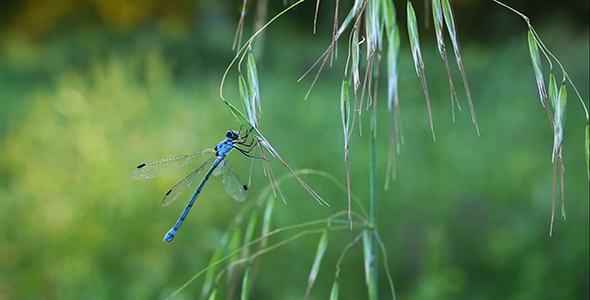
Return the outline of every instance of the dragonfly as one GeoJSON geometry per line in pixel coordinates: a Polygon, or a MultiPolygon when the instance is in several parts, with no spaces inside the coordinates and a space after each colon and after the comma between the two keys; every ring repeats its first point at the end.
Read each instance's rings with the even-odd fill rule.
{"type": "Polygon", "coordinates": [[[213,163],[202,179],[184,210],[176,223],[165,235],[163,240],[167,242],[171,242],[184,221],[198,196],[211,175],[217,175],[222,174],[224,186],[229,195],[237,201],[245,201],[247,194],[247,187],[226,160],[227,156],[234,148],[248,157],[257,158],[249,154],[256,145],[253,138],[249,143],[247,142],[250,131],[247,131],[244,136],[240,136],[240,131],[226,131],[226,139],[213,148],[204,150],[190,154],[169,158],[159,160],[138,165],[132,173],[132,178],[136,180],[141,180],[154,178],[187,165],[206,154],[214,153],[215,155],[210,158],[168,191],[162,201],[162,206],[167,206],[175,200],[197,179],[199,174],[205,169],[208,164],[213,163]]]}

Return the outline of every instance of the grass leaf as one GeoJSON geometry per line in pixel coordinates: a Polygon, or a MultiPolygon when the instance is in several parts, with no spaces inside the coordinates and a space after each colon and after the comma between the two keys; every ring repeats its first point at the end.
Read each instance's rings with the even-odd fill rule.
{"type": "Polygon", "coordinates": [[[218,289],[216,287],[211,293],[207,299],[210,300],[216,300],[217,298],[218,289]]]}
{"type": "Polygon", "coordinates": [[[479,129],[476,117],[473,103],[468,83],[467,78],[460,54],[459,45],[454,23],[454,19],[451,6],[448,0],[442,0],[442,6],[444,18],[446,26],[453,45],[454,53],[458,67],[460,71],[462,78],[467,97],[473,123],[476,129],[478,136],[480,135],[479,129]]]}
{"type": "Polygon", "coordinates": [[[339,286],[338,279],[335,279],[334,281],[331,289],[330,296],[329,300],[337,300],[338,298],[339,290],[339,286]]]}
{"type": "Polygon", "coordinates": [[[239,255],[238,250],[241,246],[240,240],[241,240],[241,227],[236,227],[233,231],[230,239],[228,247],[228,251],[231,253],[229,265],[227,273],[228,282],[232,282],[237,274],[237,267],[234,263],[240,259],[239,255]]]}
{"type": "MultiPolygon", "coordinates": [[[[244,245],[249,245],[252,240],[256,226],[257,226],[259,217],[259,213],[258,211],[254,211],[251,216],[248,223],[244,237],[243,244],[244,245]]],[[[246,256],[248,255],[246,251],[245,252],[242,256],[246,256]]],[[[248,248],[243,249],[247,251],[248,248]]]]}
{"type": "Polygon", "coordinates": [[[208,265],[212,267],[207,270],[201,294],[201,299],[204,299],[205,296],[212,294],[211,290],[213,286],[213,282],[218,268],[217,262],[222,258],[223,247],[219,246],[215,251],[212,256],[208,265]]]}
{"type": "Polygon", "coordinates": [[[588,177],[590,181],[590,123],[587,123],[585,131],[585,153],[587,165],[588,177]]]}
{"type": "Polygon", "coordinates": [[[540,97],[541,103],[545,108],[545,104],[547,95],[545,86],[543,78],[541,59],[538,46],[537,41],[531,29],[528,32],[528,39],[529,53],[533,67],[535,77],[540,97]]]}
{"type": "Polygon", "coordinates": [[[305,299],[309,299],[311,289],[317,277],[322,259],[326,251],[328,243],[328,229],[322,235],[318,244],[317,248],[316,253],[312,267],[308,280],[308,285],[307,287],[305,299]]]}
{"type": "Polygon", "coordinates": [[[257,69],[255,61],[254,56],[251,52],[248,52],[247,61],[247,74],[248,82],[250,90],[250,100],[247,104],[249,108],[246,112],[248,117],[252,124],[258,127],[258,123],[261,112],[260,94],[258,76],[257,69]]]}
{"type": "Polygon", "coordinates": [[[351,211],[352,213],[351,205],[352,193],[351,189],[350,174],[349,149],[349,139],[351,131],[350,127],[351,119],[350,99],[349,98],[348,82],[345,76],[343,80],[341,88],[341,115],[343,127],[344,135],[344,150],[346,170],[347,184],[348,215],[349,220],[351,220],[351,211]]]}
{"type": "Polygon", "coordinates": [[[251,266],[248,266],[245,271],[244,274],[242,281],[242,286],[240,298],[242,300],[248,300],[249,298],[251,286],[251,270],[252,270],[251,266]]]}
{"type": "Polygon", "coordinates": [[[399,80],[398,69],[398,63],[400,51],[400,34],[396,19],[395,8],[392,1],[384,1],[385,28],[388,40],[387,55],[388,109],[390,113],[389,147],[388,152],[388,162],[386,172],[385,189],[388,189],[389,180],[396,178],[395,157],[396,153],[400,153],[400,145],[403,144],[403,136],[401,124],[401,117],[399,105],[399,97],[398,84],[399,80]]]}
{"type": "Polygon", "coordinates": [[[434,140],[436,140],[433,123],[432,113],[430,104],[430,100],[425,76],[425,70],[421,52],[419,39],[417,22],[415,12],[411,2],[407,1],[407,12],[408,34],[416,71],[417,75],[421,80],[423,91],[426,99],[429,116],[430,124],[432,135],[434,140]]]}
{"type": "Polygon", "coordinates": [[[549,103],[551,103],[552,108],[555,109],[555,103],[557,103],[558,93],[557,86],[553,72],[551,72],[549,76],[549,82],[548,91],[549,103]]]}
{"type": "Polygon", "coordinates": [[[563,82],[560,88],[556,102],[552,105],[554,105],[554,142],[553,156],[554,162],[557,155],[561,152],[560,148],[562,147],[563,139],[563,132],[566,114],[567,100],[567,92],[565,82],[563,82]]]}
{"type": "Polygon", "coordinates": [[[443,10],[441,4],[441,0],[433,0],[432,2],[433,20],[437,41],[439,53],[445,64],[446,70],[447,72],[450,90],[450,97],[452,109],[452,118],[455,122],[455,102],[459,110],[462,110],[459,102],[451,75],[448,59],[446,51],[446,47],[444,42],[443,29],[443,10]]]}

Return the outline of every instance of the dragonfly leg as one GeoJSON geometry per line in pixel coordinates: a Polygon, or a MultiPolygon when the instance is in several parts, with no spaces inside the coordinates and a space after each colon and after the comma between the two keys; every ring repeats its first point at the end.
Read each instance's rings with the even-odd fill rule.
{"type": "MultiPolygon", "coordinates": [[[[243,140],[247,139],[247,138],[250,134],[254,128],[255,127],[252,127],[248,130],[247,130],[245,134],[239,138],[239,140],[243,140]]],[[[241,133],[243,128],[246,127],[242,124],[239,129],[238,133],[241,133]]]]}

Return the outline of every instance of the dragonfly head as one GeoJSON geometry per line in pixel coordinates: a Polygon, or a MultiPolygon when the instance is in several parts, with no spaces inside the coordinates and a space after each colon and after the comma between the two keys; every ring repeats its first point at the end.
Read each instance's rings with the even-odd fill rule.
{"type": "Polygon", "coordinates": [[[226,133],[226,137],[232,140],[236,140],[239,139],[239,135],[238,131],[234,131],[236,130],[232,131],[227,131],[226,133]]]}

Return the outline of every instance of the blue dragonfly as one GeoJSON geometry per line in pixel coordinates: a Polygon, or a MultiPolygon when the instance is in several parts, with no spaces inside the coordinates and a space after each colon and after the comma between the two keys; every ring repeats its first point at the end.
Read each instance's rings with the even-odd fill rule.
{"type": "Polygon", "coordinates": [[[213,164],[204,176],[174,227],[168,231],[164,237],[164,241],[171,242],[175,236],[205,184],[213,173],[213,175],[223,174],[223,181],[225,189],[231,197],[238,201],[244,201],[247,194],[247,187],[227,162],[226,157],[234,148],[248,157],[257,158],[249,154],[256,145],[253,139],[248,145],[247,141],[250,130],[244,136],[240,136],[239,131],[227,131],[225,140],[221,142],[214,148],[204,150],[190,154],[159,160],[138,165],[132,173],[132,178],[136,180],[150,179],[164,174],[184,166],[194,161],[198,158],[206,154],[215,153],[215,155],[209,159],[172,188],[165,195],[162,202],[162,206],[167,206],[180,196],[196,179],[205,168],[209,164],[213,161],[213,164]]]}

